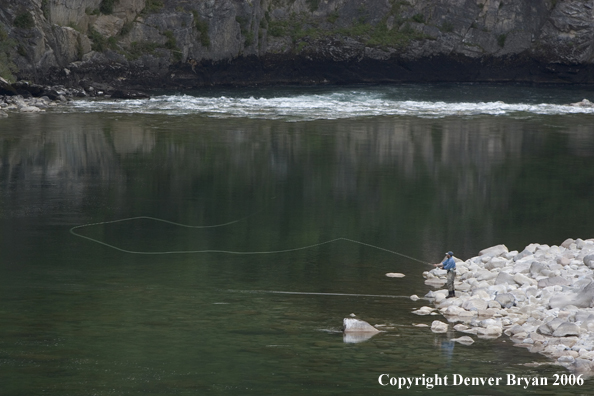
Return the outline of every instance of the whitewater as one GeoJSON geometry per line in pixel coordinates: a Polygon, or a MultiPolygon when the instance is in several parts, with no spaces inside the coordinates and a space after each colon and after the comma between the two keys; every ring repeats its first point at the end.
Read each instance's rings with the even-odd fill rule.
{"type": "Polygon", "coordinates": [[[430,86],[414,85],[402,87],[397,86],[344,88],[292,88],[240,89],[225,91],[193,91],[189,93],[168,93],[156,94],[149,99],[131,100],[107,99],[87,99],[74,101],[70,109],[79,112],[191,115],[219,118],[277,119],[291,121],[300,121],[388,116],[411,116],[427,118],[440,118],[454,116],[475,116],[484,115],[522,117],[540,115],[594,114],[594,108],[570,105],[589,96],[590,92],[583,90],[566,91],[563,87],[525,88],[498,86],[447,86],[430,86]]]}

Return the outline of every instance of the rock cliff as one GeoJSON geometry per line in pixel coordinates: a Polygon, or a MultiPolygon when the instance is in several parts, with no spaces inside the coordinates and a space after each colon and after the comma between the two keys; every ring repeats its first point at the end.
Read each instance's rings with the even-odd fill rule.
{"type": "Polygon", "coordinates": [[[593,51],[594,23],[593,0],[264,0],[5,0],[0,5],[0,75],[10,81],[19,78],[41,83],[71,85],[106,84],[110,87],[152,88],[156,87],[185,88],[222,84],[390,82],[425,81],[499,81],[573,83],[594,83],[593,51]]]}

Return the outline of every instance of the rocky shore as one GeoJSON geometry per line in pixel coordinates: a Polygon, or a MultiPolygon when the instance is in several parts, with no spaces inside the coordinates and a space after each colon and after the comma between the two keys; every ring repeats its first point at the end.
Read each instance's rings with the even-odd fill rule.
{"type": "MultiPolygon", "coordinates": [[[[422,307],[414,312],[423,315],[440,312],[450,324],[435,320],[430,328],[435,332],[446,332],[453,324],[453,329],[461,334],[474,335],[480,338],[496,338],[506,334],[518,346],[547,356],[574,372],[591,376],[594,372],[594,239],[568,239],[559,246],[531,244],[522,251],[509,251],[505,245],[498,245],[481,251],[477,256],[464,261],[457,259],[456,298],[446,299],[447,289],[431,291],[425,296],[433,302],[435,307],[422,307]]],[[[438,287],[444,284],[446,271],[439,269],[424,272],[426,284],[438,287]]]]}
{"type": "Polygon", "coordinates": [[[52,86],[30,83],[26,81],[18,81],[11,84],[0,77],[0,117],[7,117],[9,112],[34,113],[53,107],[66,104],[76,98],[87,98],[91,97],[102,98],[134,99],[149,98],[150,95],[141,91],[117,89],[107,84],[84,82],[77,88],[68,87],[61,85],[54,85],[52,86]]]}

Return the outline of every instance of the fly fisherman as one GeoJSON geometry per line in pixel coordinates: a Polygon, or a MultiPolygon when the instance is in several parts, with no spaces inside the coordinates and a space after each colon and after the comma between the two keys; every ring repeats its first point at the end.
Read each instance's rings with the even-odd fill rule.
{"type": "Polygon", "coordinates": [[[445,298],[450,298],[455,297],[454,282],[456,274],[456,265],[455,261],[453,257],[453,253],[454,252],[450,251],[446,253],[446,257],[442,263],[434,264],[435,267],[440,267],[447,271],[446,285],[449,292],[448,296],[445,298]]]}

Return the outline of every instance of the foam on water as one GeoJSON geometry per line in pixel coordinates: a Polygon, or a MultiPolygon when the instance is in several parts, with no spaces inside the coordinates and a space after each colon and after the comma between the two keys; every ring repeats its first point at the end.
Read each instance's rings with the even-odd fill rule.
{"type": "Polygon", "coordinates": [[[268,97],[214,96],[196,96],[184,94],[155,96],[150,99],[138,100],[75,100],[72,107],[75,111],[125,113],[186,115],[193,114],[218,118],[241,117],[260,119],[282,119],[292,121],[353,118],[379,116],[412,116],[432,118],[438,118],[450,116],[504,115],[521,116],[529,115],[594,114],[594,108],[572,106],[568,104],[542,103],[507,103],[503,101],[460,101],[404,100],[384,92],[360,90],[359,91],[288,94],[282,92],[277,96],[268,97]]]}

